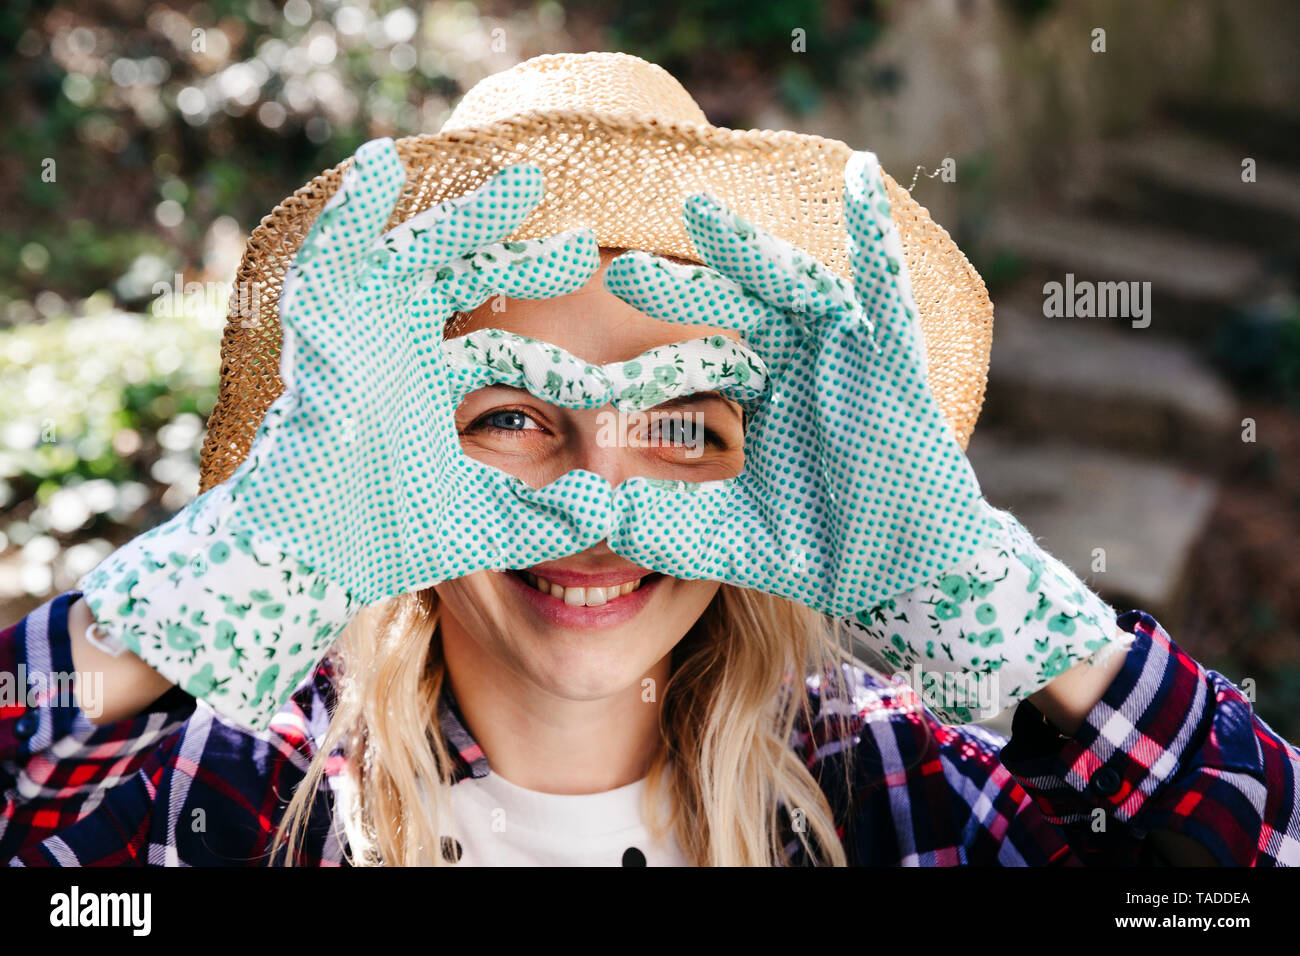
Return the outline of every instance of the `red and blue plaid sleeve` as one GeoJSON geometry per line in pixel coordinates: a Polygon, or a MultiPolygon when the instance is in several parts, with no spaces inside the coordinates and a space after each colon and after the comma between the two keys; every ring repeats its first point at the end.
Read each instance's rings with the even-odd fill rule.
{"type": "MultiPolygon", "coordinates": [[[[798,728],[791,744],[819,778],[835,812],[850,865],[948,866],[952,865],[1059,866],[1168,864],[1147,834],[1170,830],[1204,847],[1222,865],[1295,865],[1300,863],[1300,798],[1296,786],[1300,754],[1259,718],[1241,690],[1182,651],[1150,615],[1133,610],[1119,616],[1120,627],[1136,635],[1121,670],[1073,737],[1063,739],[1044,724],[1041,713],[1027,700],[1016,708],[1011,739],[975,724],[950,726],[935,717],[906,682],[884,683],[859,670],[855,675],[857,699],[849,703],[821,697],[819,682],[809,682],[812,728],[798,728]],[[852,753],[853,783],[847,802],[837,795],[843,754],[852,753]],[[851,736],[845,740],[827,718],[838,711],[851,717],[851,736]]],[[[796,840],[785,841],[796,864],[805,858],[796,840]]]]}
{"type": "Polygon", "coordinates": [[[1044,818],[1015,778],[999,763],[997,755],[1006,738],[974,725],[955,726],[944,724],[927,709],[910,689],[903,688],[895,699],[899,709],[887,719],[868,721],[854,754],[855,776],[861,782],[855,792],[853,810],[841,835],[852,866],[1045,866],[1080,865],[1063,833],[1044,818]]]}
{"type": "Polygon", "coordinates": [[[1202,666],[1180,648],[1149,614],[1134,610],[1119,616],[1120,627],[1136,635],[1123,667],[1073,737],[1062,739],[1044,726],[1041,713],[1028,702],[1020,703],[1013,722],[1011,742],[1001,751],[1001,761],[1023,785],[1045,817],[1062,828],[1078,856],[1087,863],[1139,862],[1146,833],[1162,830],[1174,832],[1204,847],[1220,865],[1271,866],[1300,864],[1300,794],[1296,791],[1300,753],[1256,715],[1248,698],[1227,678],[1202,666]]]}
{"type": "Polygon", "coordinates": [[[174,688],[139,715],[101,727],[92,723],[76,704],[71,688],[76,679],[67,627],[68,610],[80,595],[72,591],[49,601],[0,634],[0,677],[10,688],[0,701],[0,785],[4,786],[0,820],[0,860],[10,858],[94,813],[108,792],[132,778],[157,747],[182,726],[194,706],[193,698],[174,688]]]}
{"type": "MultiPolygon", "coordinates": [[[[799,720],[790,744],[820,781],[838,825],[837,831],[850,866],[954,866],[958,865],[1039,866],[1082,865],[1060,828],[1047,820],[1022,786],[997,759],[1007,738],[977,725],[951,726],[940,721],[904,681],[885,682],[857,667],[846,672],[855,699],[846,702],[826,693],[823,680],[808,681],[811,727],[799,720]],[[847,797],[841,787],[845,758],[850,756],[850,784],[847,797]],[[849,722],[843,732],[837,723],[843,718],[849,722]]],[[[808,865],[808,857],[784,815],[782,819],[783,842],[793,865],[808,865]]]]}
{"type": "MultiPolygon", "coordinates": [[[[0,712],[0,766],[5,800],[0,825],[0,857],[13,866],[264,865],[274,828],[311,760],[313,735],[328,723],[327,695],[333,694],[328,669],[319,671],[299,689],[264,732],[252,733],[223,719],[176,687],[136,716],[98,728],[65,696],[37,696],[0,712]]],[[[30,687],[53,686],[47,676],[73,672],[67,625],[67,611],[80,595],[72,591],[49,602],[0,635],[0,672],[26,673],[30,687]]],[[[332,799],[316,800],[298,865],[337,865],[342,853],[331,829],[332,799]]]]}

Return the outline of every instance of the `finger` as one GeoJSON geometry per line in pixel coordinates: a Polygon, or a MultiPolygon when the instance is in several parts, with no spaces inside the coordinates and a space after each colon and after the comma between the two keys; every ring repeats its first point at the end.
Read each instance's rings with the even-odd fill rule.
{"type": "Polygon", "coordinates": [[[527,163],[504,168],[469,194],[450,199],[417,214],[380,237],[371,254],[371,267],[380,279],[391,279],[416,273],[455,259],[483,246],[507,239],[543,199],[545,192],[544,176],[537,164],[527,163]]]}
{"type": "Polygon", "coordinates": [[[615,363],[606,366],[615,406],[624,412],[641,411],[678,397],[709,391],[717,391],[748,407],[765,392],[769,380],[767,365],[758,354],[741,343],[720,334],[698,339],[670,344],[649,350],[631,361],[615,363]]]}
{"type": "Polygon", "coordinates": [[[354,278],[369,248],[386,226],[406,179],[405,167],[398,156],[392,139],[386,137],[367,142],[357,150],[340,186],[319,214],[299,254],[300,271],[308,270],[315,275],[325,274],[345,280],[354,278]]]}
{"type": "MultiPolygon", "coordinates": [[[[912,335],[919,335],[919,311],[916,304],[898,230],[892,219],[891,208],[875,154],[867,151],[854,151],[845,167],[844,207],[849,252],[855,292],[873,320],[884,327],[883,331],[900,332],[906,330],[912,335]]],[[[920,349],[921,358],[924,362],[924,349],[920,349]]]]}
{"type": "Polygon", "coordinates": [[[455,541],[455,549],[427,548],[438,572],[437,579],[455,578],[487,568],[522,568],[585,551],[607,537],[613,524],[612,488],[604,478],[590,471],[573,470],[541,488],[533,488],[515,476],[473,460],[458,449],[452,449],[453,486],[475,495],[480,499],[474,509],[480,520],[464,522],[464,509],[446,508],[439,531],[431,541],[455,541]]]}
{"type": "Polygon", "coordinates": [[[622,482],[614,492],[618,523],[609,540],[611,550],[633,562],[685,580],[719,580],[772,593],[806,586],[809,600],[815,600],[816,578],[810,573],[818,568],[814,546],[803,537],[765,485],[748,468],[735,478],[696,483],[633,477],[622,482]]]}
{"type": "Polygon", "coordinates": [[[686,229],[704,262],[777,308],[797,314],[807,313],[816,316],[846,315],[856,317],[861,315],[852,286],[811,255],[735,214],[725,203],[708,193],[696,193],[686,200],[683,216],[686,229]]]}
{"type": "Polygon", "coordinates": [[[504,553],[521,555],[523,560],[516,563],[528,566],[585,550],[607,538],[614,524],[613,489],[605,478],[590,471],[576,469],[537,489],[512,476],[502,485],[501,509],[507,534],[500,546],[504,553]]]}
{"type": "Polygon", "coordinates": [[[430,271],[424,279],[430,290],[442,294],[449,305],[449,310],[471,311],[493,295],[532,300],[552,298],[574,292],[586,285],[599,266],[600,258],[596,237],[588,227],[542,238],[492,244],[444,262],[430,271]]]}
{"type": "Polygon", "coordinates": [[[594,233],[584,228],[537,239],[500,243],[482,248],[447,261],[417,277],[409,277],[393,284],[372,273],[363,283],[363,290],[377,300],[398,300],[411,341],[417,349],[437,356],[444,341],[446,321],[453,313],[472,311],[495,294],[528,300],[561,296],[582,288],[599,267],[600,257],[594,233]]]}
{"type": "Polygon", "coordinates": [[[615,257],[606,268],[603,281],[606,289],[646,315],[664,321],[690,325],[705,325],[749,332],[784,320],[779,311],[729,278],[706,266],[679,264],[640,250],[633,250],[615,257]]]}
{"type": "Polygon", "coordinates": [[[708,544],[729,528],[737,478],[731,478],[700,482],[670,481],[637,476],[625,479],[614,491],[616,526],[611,532],[608,543],[611,550],[636,564],[685,580],[714,579],[715,571],[710,561],[701,560],[701,542],[708,544]]]}
{"type": "Polygon", "coordinates": [[[524,389],[548,404],[579,409],[598,408],[610,403],[610,382],[604,370],[587,362],[556,345],[498,329],[481,329],[443,342],[443,356],[452,384],[452,394],[456,407],[470,391],[490,385],[502,385],[524,389]]]}
{"type": "Polygon", "coordinates": [[[280,322],[298,331],[305,341],[324,346],[328,339],[338,334],[336,323],[341,304],[349,300],[365,252],[387,223],[405,180],[405,171],[391,139],[385,138],[364,143],[357,151],[338,189],[321,211],[285,275],[279,302],[280,322]]]}

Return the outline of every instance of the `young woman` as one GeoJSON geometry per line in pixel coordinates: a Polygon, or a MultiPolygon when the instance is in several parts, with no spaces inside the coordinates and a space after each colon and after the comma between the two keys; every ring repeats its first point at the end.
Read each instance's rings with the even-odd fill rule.
{"type": "MultiPolygon", "coordinates": [[[[0,854],[14,865],[504,865],[1063,865],[1149,862],[1287,866],[1300,860],[1299,753],[1262,722],[1238,688],[1184,653],[1148,614],[1110,610],[1007,514],[988,507],[928,385],[913,299],[875,156],[856,152],[843,171],[852,283],[704,192],[688,199],[683,218],[702,262],[602,246],[589,228],[509,241],[546,192],[539,168],[522,163],[385,231],[406,176],[391,140],[363,146],[296,256],[279,302],[285,392],[269,409],[244,463],[172,520],[126,545],[78,584],[0,635],[0,669],[26,680],[26,699],[0,712],[0,854]],[[925,676],[916,689],[857,663],[845,648],[851,631],[894,668],[925,676]],[[1010,741],[969,722],[977,701],[995,712],[1017,705],[1010,741]]],[[[572,70],[627,65],[620,54],[566,58],[572,70]]]]}

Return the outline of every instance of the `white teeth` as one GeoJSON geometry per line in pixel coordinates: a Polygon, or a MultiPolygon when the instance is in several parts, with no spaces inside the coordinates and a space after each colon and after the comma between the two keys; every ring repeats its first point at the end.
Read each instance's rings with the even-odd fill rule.
{"type": "Polygon", "coordinates": [[[529,572],[524,572],[524,577],[533,587],[558,599],[571,606],[582,606],[593,607],[602,605],[613,599],[629,594],[640,587],[642,579],[607,588],[591,587],[577,587],[565,588],[529,572]]]}

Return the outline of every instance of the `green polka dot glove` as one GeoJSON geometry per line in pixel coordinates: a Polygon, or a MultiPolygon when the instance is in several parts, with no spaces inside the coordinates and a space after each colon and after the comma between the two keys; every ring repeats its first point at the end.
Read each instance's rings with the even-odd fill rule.
{"type": "Polygon", "coordinates": [[[541,169],[526,164],[503,170],[477,191],[425,211],[382,235],[406,178],[391,139],[365,143],[307,237],[285,280],[280,306],[283,340],[280,368],[285,387],[260,426],[247,459],[229,480],[199,497],[172,519],[117,550],[78,583],[101,629],[224,716],[261,730],[362,605],[476,571],[539,563],[585,550],[606,537],[613,520],[611,488],[600,476],[575,470],[540,490],[473,460],[462,452],[453,414],[476,377],[451,367],[442,354],[444,322],[456,311],[472,309],[496,294],[538,300],[581,289],[600,265],[595,237],[588,229],[525,242],[503,242],[543,198],[541,169]]]}
{"type": "Polygon", "coordinates": [[[525,389],[549,404],[590,410],[610,404],[625,412],[641,411],[678,397],[713,389],[733,399],[745,409],[754,409],[764,392],[767,380],[766,368],[758,354],[727,336],[715,335],[659,346],[629,360],[595,366],[555,345],[499,329],[481,329],[443,343],[444,357],[455,378],[459,395],[487,385],[500,384],[525,389]]]}
{"type": "MultiPolygon", "coordinates": [[[[615,491],[619,523],[610,541],[614,551],[644,566],[681,578],[718,580],[787,597],[833,615],[844,616],[899,667],[923,660],[928,668],[951,676],[995,673],[996,699],[985,708],[997,712],[1042,686],[1065,667],[1115,638],[1114,612],[1058,562],[1043,553],[1013,517],[990,506],[928,386],[923,339],[901,247],[874,153],[855,151],[846,168],[844,204],[852,267],[851,285],[807,254],[739,217],[709,193],[695,194],[684,204],[685,225],[705,266],[680,265],[636,250],[617,257],[605,272],[606,288],[643,312],[663,320],[736,328],[768,367],[770,391],[746,430],[745,467],[734,479],[697,483],[630,478],[615,491]]],[[[966,699],[954,707],[937,698],[934,710],[953,723],[971,719],[966,699]]]]}
{"type": "Polygon", "coordinates": [[[1099,664],[1109,654],[1127,647],[1133,636],[1118,629],[1115,611],[1060,561],[1043,550],[1015,516],[985,504],[986,515],[998,537],[968,559],[912,589],[846,618],[844,623],[900,673],[936,715],[951,725],[991,719],[1035,692],[1081,660],[1099,664]]]}
{"type": "Polygon", "coordinates": [[[917,314],[874,155],[858,152],[846,172],[845,204],[854,279],[851,284],[799,249],[745,221],[708,193],[692,195],[684,205],[685,226],[705,265],[682,265],[636,250],[613,259],[604,275],[607,288],[631,305],[660,320],[735,328],[767,365],[770,390],[746,429],[744,470],[734,478],[694,483],[635,478],[625,481],[615,494],[620,520],[610,547],[633,561],[677,577],[713,579],[776,593],[832,614],[848,614],[905,590],[969,556],[988,539],[978,483],[926,383],[917,314]]]}

